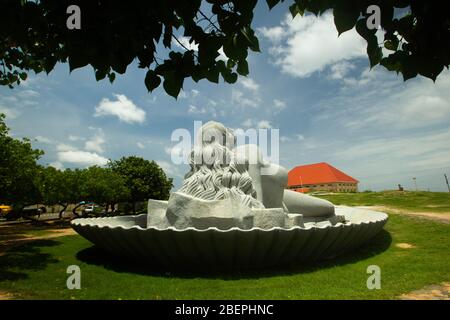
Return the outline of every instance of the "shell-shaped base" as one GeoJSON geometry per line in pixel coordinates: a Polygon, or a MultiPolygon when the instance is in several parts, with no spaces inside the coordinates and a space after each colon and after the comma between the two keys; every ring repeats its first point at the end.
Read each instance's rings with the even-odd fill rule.
{"type": "Polygon", "coordinates": [[[268,230],[256,228],[245,230],[234,228],[227,230],[221,230],[214,228],[199,230],[192,228],[181,230],[170,227],[165,229],[146,228],[147,214],[127,216],[101,218],[82,218],[72,220],[71,226],[83,237],[114,254],[133,258],[140,261],[170,269],[177,268],[191,269],[196,268],[208,269],[215,268],[258,268],[319,259],[330,258],[357,248],[368,241],[381,231],[388,217],[385,213],[347,207],[337,206],[336,213],[346,216],[346,223],[310,225],[306,227],[296,227],[285,229],[276,227],[268,230]]]}

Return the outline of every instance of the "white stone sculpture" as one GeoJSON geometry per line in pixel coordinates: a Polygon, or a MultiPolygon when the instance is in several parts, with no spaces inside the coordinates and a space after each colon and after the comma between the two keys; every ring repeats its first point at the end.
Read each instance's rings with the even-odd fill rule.
{"type": "Polygon", "coordinates": [[[126,255],[168,267],[181,264],[187,268],[203,266],[228,267],[259,267],[291,262],[328,258],[357,247],[369,240],[380,231],[387,220],[387,215],[383,213],[345,207],[336,207],[328,201],[284,189],[287,183],[287,169],[264,160],[256,145],[236,146],[236,139],[232,131],[220,123],[211,121],[205,124],[200,130],[189,158],[191,167],[178,191],[172,193],[168,201],[150,199],[148,203],[148,214],[127,217],[76,219],[72,221],[73,229],[94,243],[116,254],[126,255]]]}
{"type": "Polygon", "coordinates": [[[319,221],[324,219],[339,220],[343,221],[343,217],[336,217],[333,204],[327,201],[284,189],[287,185],[287,169],[264,160],[260,151],[256,145],[245,145],[236,147],[236,138],[231,130],[220,123],[211,121],[203,125],[199,131],[194,148],[191,153],[189,158],[191,169],[186,175],[182,186],[178,192],[172,193],[168,201],[166,212],[158,210],[160,203],[149,201],[149,214],[159,215],[157,219],[150,218],[147,227],[159,227],[154,221],[163,222],[165,226],[173,226],[178,229],[184,229],[190,227],[202,228],[215,227],[222,229],[237,227],[244,229],[255,227],[266,229],[277,227],[300,225],[307,221],[319,221]],[[263,168],[268,174],[263,175],[263,168]],[[297,215],[295,220],[292,214],[297,215]]]}

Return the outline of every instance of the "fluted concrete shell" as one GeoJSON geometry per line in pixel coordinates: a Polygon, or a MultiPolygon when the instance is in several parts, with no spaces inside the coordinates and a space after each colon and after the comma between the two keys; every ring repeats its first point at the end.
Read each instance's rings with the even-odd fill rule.
{"type": "Polygon", "coordinates": [[[368,241],[381,231],[388,218],[387,214],[363,209],[337,206],[335,210],[337,214],[345,215],[347,222],[333,225],[328,224],[308,224],[304,227],[295,227],[287,229],[277,227],[267,230],[256,228],[245,230],[234,228],[227,230],[220,230],[216,228],[211,228],[204,230],[189,228],[181,230],[171,227],[163,229],[153,228],[146,228],[147,215],[126,216],[102,218],[82,218],[72,220],[71,225],[79,234],[95,244],[116,255],[132,257],[143,262],[168,268],[251,268],[271,266],[333,257],[352,250],[360,246],[368,241]]]}

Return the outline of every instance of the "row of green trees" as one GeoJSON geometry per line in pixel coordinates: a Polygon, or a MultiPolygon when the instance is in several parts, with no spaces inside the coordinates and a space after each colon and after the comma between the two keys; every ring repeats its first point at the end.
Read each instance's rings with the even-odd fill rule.
{"type": "Polygon", "coordinates": [[[46,167],[38,164],[38,160],[44,153],[40,150],[33,149],[29,139],[15,139],[9,135],[9,129],[4,122],[5,116],[0,113],[0,203],[13,205],[16,211],[20,212],[26,206],[38,203],[51,206],[56,204],[61,206],[60,217],[70,204],[77,204],[72,211],[75,213],[81,202],[93,202],[105,206],[106,211],[119,202],[130,202],[135,213],[136,203],[150,198],[157,199],[167,199],[173,185],[172,181],[156,163],[136,156],[124,157],[118,160],[110,160],[106,167],[93,166],[85,169],[73,169],[59,170],[50,166],[46,167]]]}

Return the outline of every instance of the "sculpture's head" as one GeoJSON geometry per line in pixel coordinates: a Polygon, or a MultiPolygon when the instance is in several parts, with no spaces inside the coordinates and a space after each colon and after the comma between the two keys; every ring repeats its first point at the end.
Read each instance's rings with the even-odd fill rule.
{"type": "Polygon", "coordinates": [[[232,130],[217,122],[211,121],[205,124],[201,127],[197,136],[194,148],[191,152],[189,160],[191,169],[186,175],[182,186],[179,191],[200,198],[210,200],[217,200],[232,197],[239,197],[243,203],[251,207],[264,207],[256,199],[256,193],[253,187],[252,179],[248,173],[245,163],[238,163],[233,150],[236,143],[236,138],[232,130]]]}
{"type": "Polygon", "coordinates": [[[209,121],[202,126],[199,131],[196,138],[196,145],[207,145],[215,142],[230,149],[234,148],[236,144],[236,137],[233,132],[233,130],[226,127],[222,124],[218,122],[214,121],[209,121]]]}
{"type": "Polygon", "coordinates": [[[236,142],[236,138],[231,129],[227,128],[221,123],[213,121],[209,121],[200,128],[197,135],[194,147],[191,153],[190,164],[193,169],[198,168],[205,165],[209,168],[219,168],[224,166],[228,166],[231,164],[233,156],[233,152],[236,142]]]}

